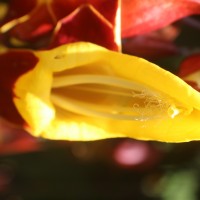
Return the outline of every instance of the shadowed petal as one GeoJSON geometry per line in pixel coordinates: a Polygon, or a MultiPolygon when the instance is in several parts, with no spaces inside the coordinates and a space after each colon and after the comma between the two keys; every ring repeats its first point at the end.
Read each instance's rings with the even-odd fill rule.
{"type": "Polygon", "coordinates": [[[3,36],[1,41],[10,46],[17,47],[21,46],[35,49],[42,48],[46,48],[50,45],[51,47],[73,41],[84,41],[97,42],[97,43],[113,50],[118,50],[118,45],[120,45],[120,35],[119,0],[110,0],[109,2],[104,0],[97,1],[97,0],[66,1],[62,0],[38,0],[32,1],[28,4],[27,3],[19,4],[22,8],[22,10],[19,9],[19,5],[16,9],[17,0],[10,1],[8,12],[1,26],[0,31],[3,36]],[[53,34],[53,41],[49,44],[53,34]],[[27,6],[27,8],[23,8],[27,6]]]}
{"type": "Polygon", "coordinates": [[[50,48],[55,47],[60,45],[63,44],[80,41],[86,41],[94,43],[103,46],[112,50],[118,50],[118,46],[117,42],[116,35],[114,31],[114,26],[102,15],[92,6],[90,5],[84,5],[86,6],[82,6],[77,9],[72,13],[58,22],[57,26],[55,29],[54,36],[51,43],[50,48]]]}
{"type": "Polygon", "coordinates": [[[17,18],[19,18],[27,14],[36,6],[37,2],[37,0],[28,0],[30,1],[24,0],[10,0],[9,3],[7,12],[4,18],[1,22],[0,25],[5,24],[5,23],[17,18]]]}
{"type": "Polygon", "coordinates": [[[20,76],[33,68],[36,64],[38,60],[31,52],[27,51],[7,51],[7,52],[0,54],[0,89],[1,93],[0,104],[0,115],[9,121],[15,123],[20,124],[24,124],[24,121],[21,116],[18,112],[13,102],[13,98],[18,98],[13,91],[15,87],[15,83],[20,76]]]}
{"type": "Polygon", "coordinates": [[[171,42],[156,38],[149,35],[144,35],[140,36],[136,36],[132,38],[127,38],[123,40],[122,46],[123,52],[128,54],[137,56],[142,57],[146,59],[151,60],[157,59],[162,57],[171,55],[175,55],[179,52],[179,48],[174,44],[171,42]]]}
{"type": "Polygon", "coordinates": [[[22,129],[22,128],[15,125],[7,122],[1,118],[0,119],[0,139],[1,137],[0,144],[0,155],[22,153],[26,152],[35,151],[41,148],[41,146],[38,140],[22,129]]]}

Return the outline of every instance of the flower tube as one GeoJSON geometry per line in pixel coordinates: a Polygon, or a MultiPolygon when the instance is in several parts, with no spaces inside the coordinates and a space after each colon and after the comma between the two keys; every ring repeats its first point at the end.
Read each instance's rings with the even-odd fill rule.
{"type": "MultiPolygon", "coordinates": [[[[7,76],[17,67],[18,71],[10,80],[9,84],[7,84],[7,77],[1,73],[1,79],[3,84],[0,88],[2,96],[5,102],[9,102],[15,110],[15,117],[21,117],[19,122],[34,136],[51,139],[76,140],[80,141],[119,137],[127,137],[145,140],[153,140],[169,142],[182,142],[200,139],[200,129],[199,125],[200,113],[200,97],[199,93],[178,77],[152,63],[140,58],[123,54],[109,50],[91,43],[79,42],[61,46],[47,51],[12,50],[12,55],[8,61],[6,70],[7,76]]],[[[14,116],[8,113],[8,107],[3,106],[0,111],[3,116],[7,115],[8,120],[14,116]]],[[[11,55],[10,51],[0,55],[0,63],[9,54],[11,55]]],[[[2,65],[1,72],[5,69],[2,65]]]]}

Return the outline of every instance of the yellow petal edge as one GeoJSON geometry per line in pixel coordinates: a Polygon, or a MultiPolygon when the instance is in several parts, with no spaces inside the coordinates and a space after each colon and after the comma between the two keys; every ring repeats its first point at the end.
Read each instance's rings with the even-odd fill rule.
{"type": "Polygon", "coordinates": [[[141,58],[114,52],[90,43],[80,42],[61,46],[52,50],[44,51],[32,51],[39,58],[39,62],[34,69],[23,75],[18,79],[15,85],[15,93],[17,97],[14,102],[18,110],[26,121],[28,125],[27,130],[34,136],[60,140],[74,140],[83,141],[119,137],[128,137],[143,140],[152,140],[170,142],[182,142],[200,139],[200,94],[175,75],[141,58]]]}

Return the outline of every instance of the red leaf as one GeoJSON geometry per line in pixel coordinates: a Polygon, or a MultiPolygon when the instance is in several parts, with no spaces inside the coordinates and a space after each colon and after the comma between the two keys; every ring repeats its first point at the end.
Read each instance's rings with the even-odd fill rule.
{"type": "Polygon", "coordinates": [[[122,0],[122,37],[129,37],[135,35],[142,34],[158,29],[186,16],[194,14],[200,14],[200,0],[161,0],[157,1],[153,0],[141,0],[143,1],[135,0],[122,0]]]}

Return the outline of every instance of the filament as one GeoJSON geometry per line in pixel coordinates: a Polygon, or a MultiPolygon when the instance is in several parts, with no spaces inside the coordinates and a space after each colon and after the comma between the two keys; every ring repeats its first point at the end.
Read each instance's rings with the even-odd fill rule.
{"type": "MultiPolygon", "coordinates": [[[[93,105],[83,102],[82,102],[65,97],[64,97],[60,95],[53,94],[51,97],[51,99],[54,104],[55,105],[65,110],[79,114],[92,117],[99,117],[116,119],[121,120],[138,120],[143,121],[141,120],[146,120],[150,117],[141,116],[137,116],[122,114],[120,114],[119,110],[115,111],[111,111],[114,113],[105,112],[97,110],[100,108],[102,109],[102,106],[91,104],[93,105]]],[[[109,110],[109,107],[108,108],[109,110]]]]}
{"type": "Polygon", "coordinates": [[[115,87],[122,88],[132,90],[141,91],[147,88],[143,87],[140,85],[130,81],[119,78],[112,77],[103,75],[96,75],[84,74],[82,75],[72,75],[55,77],[53,83],[52,88],[57,88],[64,87],[72,85],[87,84],[109,85],[115,87]]]}
{"type": "MultiPolygon", "coordinates": [[[[170,109],[171,105],[164,97],[152,91],[144,86],[131,81],[116,77],[112,77],[104,75],[88,74],[77,74],[79,75],[55,76],[52,86],[53,90],[51,97],[54,105],[67,111],[73,112],[81,115],[93,117],[99,117],[115,119],[122,120],[137,120],[142,121],[156,118],[160,117],[164,115],[169,115],[168,110],[170,109]],[[112,97],[110,103],[106,105],[103,104],[87,102],[84,98],[78,100],[66,95],[59,94],[58,88],[70,88],[74,92],[85,91],[87,96],[89,92],[94,94],[96,93],[103,94],[107,97],[112,97]],[[132,100],[132,106],[127,106],[127,101],[130,103],[132,100]],[[122,98],[121,99],[113,97],[117,95],[122,98]],[[98,86],[105,86],[101,87],[98,86]]],[[[173,118],[174,112],[172,112],[169,116],[173,118]]],[[[65,93],[67,95],[67,89],[65,93]]]]}

